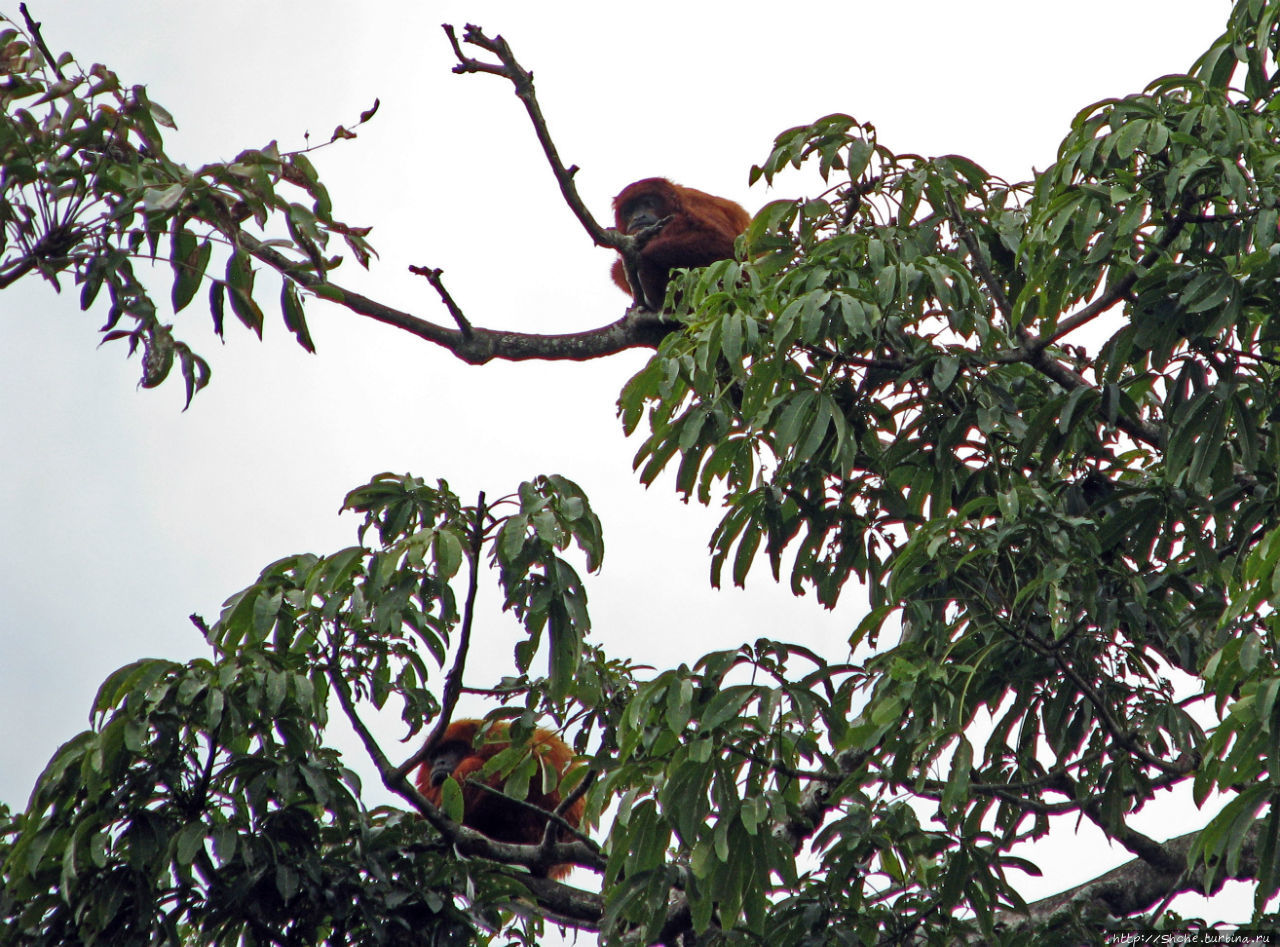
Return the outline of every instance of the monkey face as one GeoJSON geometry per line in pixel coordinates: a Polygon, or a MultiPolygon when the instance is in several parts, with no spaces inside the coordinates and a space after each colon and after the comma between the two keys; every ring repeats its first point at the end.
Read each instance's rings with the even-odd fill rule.
{"type": "Polygon", "coordinates": [[[473,752],[469,745],[456,741],[451,741],[442,744],[433,751],[427,760],[430,776],[430,785],[439,787],[453,772],[464,759],[473,752]]]}
{"type": "Polygon", "coordinates": [[[630,234],[655,224],[664,217],[668,215],[664,203],[655,195],[644,195],[626,204],[620,211],[624,232],[630,234]]]}

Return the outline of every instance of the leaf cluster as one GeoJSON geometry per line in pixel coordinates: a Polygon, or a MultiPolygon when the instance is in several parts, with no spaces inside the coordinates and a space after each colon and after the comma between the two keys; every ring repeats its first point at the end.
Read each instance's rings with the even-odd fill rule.
{"type": "Polygon", "coordinates": [[[676,289],[686,325],[628,385],[619,404],[626,429],[648,431],[634,461],[645,484],[671,470],[677,491],[727,508],[712,540],[712,579],[743,583],[758,559],[830,608],[854,580],[867,589],[872,607],[849,643],[898,643],[866,665],[873,679],[850,747],[871,754],[870,774],[928,807],[943,830],[931,863],[897,873],[919,924],[954,905],[955,884],[987,934],[1000,907],[1020,907],[1004,880],[1003,852],[1049,831],[1054,816],[1076,812],[1164,871],[1172,859],[1128,821],[1161,789],[1195,778],[1198,801],[1217,789],[1235,796],[1194,849],[1208,891],[1250,861],[1260,813],[1258,909],[1277,892],[1273,726],[1277,669],[1273,613],[1278,515],[1274,396],[1279,363],[1278,129],[1272,83],[1277,5],[1237,3],[1229,30],[1188,74],[1163,77],[1138,94],[1093,104],[1077,115],[1053,165],[1025,184],[997,180],[968,158],[893,154],[869,125],[839,114],[784,132],[754,174],[767,180],[815,163],[822,193],[766,205],[744,237],[744,257],[688,274],[676,289]]]}
{"type": "Polygon", "coordinates": [[[180,664],[150,659],[123,667],[104,683],[95,702],[95,728],[66,743],[51,760],[25,813],[13,825],[15,842],[5,847],[3,894],[5,942],[34,944],[231,943],[259,944],[372,943],[468,943],[475,927],[448,895],[455,882],[447,862],[420,856],[433,847],[421,823],[393,810],[368,811],[359,803],[360,782],[320,740],[326,717],[324,694],[307,675],[289,668],[261,649],[244,648],[236,656],[180,664]]]}
{"type": "MultiPolygon", "coordinates": [[[[347,226],[334,218],[328,193],[304,151],[282,152],[276,143],[243,151],[231,161],[209,163],[193,169],[169,157],[164,134],[177,128],[172,116],[139,85],[126,88],[116,74],[98,63],[85,70],[67,53],[51,61],[37,32],[8,28],[9,17],[0,19],[0,289],[29,274],[38,274],[60,292],[66,278],[78,286],[80,307],[90,309],[105,288],[109,303],[102,340],[127,342],[129,353],[142,352],[142,387],[161,385],[177,363],[184,379],[187,401],[210,380],[210,364],[176,333],[171,319],[204,293],[216,333],[221,337],[227,312],[260,337],[265,324],[254,254],[271,253],[281,279],[278,305],[285,324],[306,350],[314,350],[306,321],[302,286],[340,264],[341,257],[326,256],[332,235],[340,235],[349,251],[366,267],[372,254],[365,229],[347,226]],[[169,298],[158,298],[151,279],[159,262],[169,263],[169,298]],[[284,231],[264,239],[252,236],[249,227],[264,232],[270,222],[284,231]]],[[[355,136],[341,128],[333,140],[355,136]]],[[[360,120],[372,117],[376,104],[360,120]]]]}

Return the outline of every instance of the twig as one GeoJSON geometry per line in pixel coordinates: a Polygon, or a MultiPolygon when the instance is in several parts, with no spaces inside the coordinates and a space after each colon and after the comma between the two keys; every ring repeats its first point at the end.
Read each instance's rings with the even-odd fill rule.
{"type": "Polygon", "coordinates": [[[443,270],[438,268],[421,267],[410,265],[409,270],[413,273],[424,277],[436,291],[457,324],[464,340],[469,341],[473,338],[473,328],[458,305],[443,284],[442,276],[443,270]]]}
{"type": "MultiPolygon", "coordinates": [[[[613,355],[632,348],[655,348],[671,332],[671,323],[655,312],[633,307],[621,319],[599,328],[574,333],[545,335],[474,328],[440,281],[441,270],[428,267],[410,267],[411,271],[430,280],[458,328],[441,325],[383,304],[341,286],[236,227],[228,233],[245,252],[320,297],[337,303],[350,311],[398,328],[442,347],[469,364],[483,364],[491,360],[557,360],[580,361],[613,355]]],[[[635,237],[601,226],[586,209],[573,180],[578,168],[562,164],[534,94],[532,73],[520,67],[503,37],[488,37],[476,26],[467,26],[460,41],[451,24],[444,27],[458,62],[453,68],[455,73],[483,73],[509,79],[523,104],[567,204],[596,245],[626,253],[635,247],[635,237]],[[462,44],[470,44],[497,57],[497,63],[466,56],[462,44]]]]}
{"type": "Polygon", "coordinates": [[[65,80],[65,76],[60,69],[55,58],[46,43],[41,32],[41,23],[33,20],[25,3],[20,3],[19,8],[29,33],[51,68],[59,80],[65,80]]]}
{"type": "MultiPolygon", "coordinates": [[[[571,792],[563,797],[553,812],[548,814],[551,820],[569,829],[573,834],[593,847],[598,851],[599,847],[597,843],[584,833],[566,821],[563,817],[570,807],[580,799],[584,797],[586,793],[595,782],[599,774],[599,770],[588,770],[587,774],[571,792]]],[[[551,843],[551,821],[545,831],[542,846],[547,848],[551,843]]]]}
{"type": "Polygon", "coordinates": [[[976,269],[986,285],[996,307],[1008,323],[1012,325],[1012,308],[1003,288],[989,265],[986,253],[964,219],[952,196],[948,194],[946,198],[949,219],[969,251],[976,269]]]}
{"type": "Polygon", "coordinates": [[[1134,734],[1125,730],[1112,712],[1111,706],[1076,669],[1066,658],[1060,648],[1052,646],[1031,632],[1026,632],[1019,637],[1042,657],[1047,657],[1055,663],[1064,676],[1074,684],[1078,693],[1092,704],[1102,726],[1117,744],[1146,764],[1167,774],[1187,774],[1194,766],[1191,760],[1184,760],[1172,765],[1151,753],[1138,742],[1134,734]]]}
{"type": "Polygon", "coordinates": [[[463,674],[468,653],[475,613],[475,606],[478,588],[478,578],[488,512],[485,492],[481,491],[478,495],[471,535],[469,565],[468,588],[460,631],[458,648],[454,663],[446,677],[442,698],[441,713],[428,743],[433,743],[441,737],[451,718],[461,692],[463,674]]]}
{"type": "MultiPolygon", "coordinates": [[[[1141,274],[1176,238],[1184,224],[1175,220],[1157,246],[1150,251],[1104,296],[1077,313],[1060,321],[1052,334],[1033,336],[1020,325],[1014,329],[1019,345],[996,361],[1026,363],[1068,390],[1084,387],[1097,390],[1085,378],[1049,356],[1046,350],[1051,343],[1102,314],[1129,292],[1141,274]]],[[[993,303],[1012,325],[1012,307],[975,236],[965,222],[954,200],[947,195],[948,215],[974,261],[974,266],[991,294],[993,303]]],[[[1134,438],[1156,447],[1163,447],[1165,439],[1160,429],[1139,419],[1121,415],[1117,418],[1116,425],[1134,438]]]]}
{"type": "MultiPolygon", "coordinates": [[[[583,843],[598,852],[598,846],[592,839],[555,812],[549,810],[523,799],[518,799],[489,784],[480,778],[467,780],[468,785],[489,794],[547,821],[548,825],[547,831],[554,834],[554,829],[558,828],[572,835],[583,843]]],[[[555,840],[549,847],[545,840],[537,848],[546,850],[547,861],[553,861],[552,853],[554,850],[555,840]]],[[[588,866],[603,871],[603,864],[588,866]]]]}
{"type": "Polygon", "coordinates": [[[197,613],[191,613],[188,617],[192,624],[199,630],[206,640],[211,640],[212,631],[206,620],[202,616],[197,613]]]}

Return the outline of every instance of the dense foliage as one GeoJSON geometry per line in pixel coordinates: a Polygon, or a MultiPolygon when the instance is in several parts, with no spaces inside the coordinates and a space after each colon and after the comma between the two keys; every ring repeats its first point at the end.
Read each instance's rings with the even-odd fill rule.
{"type": "MultiPolygon", "coordinates": [[[[646,484],[671,468],[679,491],[728,505],[713,539],[712,577],[741,583],[757,563],[829,606],[858,579],[871,598],[846,660],[766,638],[674,668],[644,672],[592,641],[581,566],[594,571],[604,550],[600,525],[578,487],[558,475],[532,479],[501,500],[468,502],[445,485],[385,474],[347,497],[366,518],[357,547],[274,562],[206,630],[213,656],[185,665],[145,660],[119,670],[99,691],[94,726],[57,751],[25,812],[1,823],[0,928],[19,943],[442,943],[539,938],[548,919],[622,943],[1075,943],[1107,930],[1200,923],[1169,912],[1169,897],[1239,878],[1255,883],[1258,921],[1279,890],[1280,666],[1273,602],[1280,587],[1280,456],[1274,402],[1280,382],[1280,136],[1274,95],[1280,0],[1240,0],[1224,33],[1190,71],[1079,112],[1054,164],[1025,184],[998,181],[969,159],[893,154],[867,125],[840,114],[783,133],[754,175],[784,187],[789,169],[816,164],[827,191],[765,206],[745,236],[743,255],[677,280],[669,298],[681,323],[621,395],[624,426],[646,432],[635,462],[646,484]],[[428,805],[363,721],[372,708],[394,707],[412,734],[453,710],[485,564],[528,635],[499,691],[516,733],[552,720],[583,755],[586,776],[564,790],[584,793],[596,833],[558,846],[557,858],[585,865],[580,888],[524,873],[538,853],[490,842],[428,805]],[[1031,905],[1016,892],[1028,842],[1084,819],[1134,857],[1103,883],[1031,905]],[[357,782],[323,741],[331,703],[342,709],[405,809],[365,809],[357,782]],[[1221,794],[1226,805],[1178,839],[1148,837],[1132,820],[1159,792],[1181,787],[1197,804],[1221,794]]],[[[79,282],[86,307],[104,282],[112,292],[111,325],[133,318],[128,337],[151,347],[172,336],[129,267],[138,254],[169,246],[175,312],[209,276],[210,239],[188,230],[193,219],[231,243],[225,276],[212,279],[211,311],[260,321],[250,260],[282,274],[284,319],[306,340],[298,287],[343,302],[316,247],[337,232],[367,261],[363,239],[335,222],[306,159],[263,151],[193,173],[163,158],[156,107],[106,74],[50,81],[38,52],[8,34],[3,140],[4,284],[31,270],[79,282]],[[265,246],[240,226],[285,215],[291,237],[265,246]],[[315,198],[313,210],[273,196],[283,181],[315,198]]],[[[168,341],[195,389],[208,376],[198,355],[168,341]]],[[[519,797],[536,767],[513,754],[508,790],[519,797]]]]}

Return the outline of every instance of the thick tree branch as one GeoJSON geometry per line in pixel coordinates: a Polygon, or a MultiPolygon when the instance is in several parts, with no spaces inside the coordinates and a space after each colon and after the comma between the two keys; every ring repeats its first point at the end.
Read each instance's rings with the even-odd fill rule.
{"type": "Polygon", "coordinates": [[[1206,867],[1201,863],[1188,865],[1188,854],[1202,832],[1196,831],[1161,843],[1162,854],[1159,859],[1139,858],[1118,867],[1092,880],[1029,905],[1025,914],[1006,912],[999,918],[1007,930],[1028,932],[1068,926],[1081,918],[1098,917],[1120,918],[1133,916],[1148,910],[1176,894],[1193,891],[1215,894],[1227,880],[1252,880],[1258,875],[1257,847],[1263,823],[1259,820],[1248,830],[1242,843],[1240,860],[1232,872],[1221,871],[1211,891],[1204,890],[1206,867]]]}
{"type": "Polygon", "coordinates": [[[39,264],[35,257],[28,255],[11,262],[6,270],[0,270],[0,289],[6,288],[10,285],[23,277],[39,264]]]}
{"type": "Polygon", "coordinates": [[[580,361],[612,355],[631,348],[654,348],[671,330],[673,323],[657,314],[641,310],[629,310],[621,319],[604,327],[573,333],[545,335],[473,328],[469,332],[437,324],[381,303],[331,282],[246,233],[238,232],[235,237],[241,247],[257,259],[319,296],[358,314],[395,327],[443,347],[470,364],[483,364],[494,359],[517,361],[537,359],[580,361]]]}

